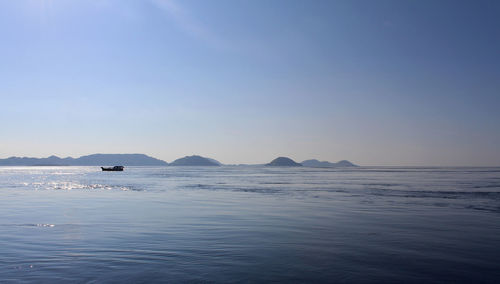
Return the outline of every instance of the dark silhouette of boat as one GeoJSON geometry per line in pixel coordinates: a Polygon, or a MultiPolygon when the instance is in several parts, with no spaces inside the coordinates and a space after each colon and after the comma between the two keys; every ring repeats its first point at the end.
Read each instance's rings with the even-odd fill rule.
{"type": "Polygon", "coordinates": [[[101,167],[102,171],[123,171],[124,169],[124,167],[122,166],[115,166],[113,167],[101,167]]]}

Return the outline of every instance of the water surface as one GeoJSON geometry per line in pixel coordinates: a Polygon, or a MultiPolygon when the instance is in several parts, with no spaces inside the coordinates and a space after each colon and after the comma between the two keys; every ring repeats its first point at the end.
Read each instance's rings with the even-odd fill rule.
{"type": "Polygon", "coordinates": [[[101,172],[98,167],[0,167],[0,282],[207,282],[436,282],[453,282],[495,283],[500,281],[500,168],[349,168],[339,169],[285,168],[223,166],[215,168],[205,167],[129,167],[123,172],[101,172]]]}

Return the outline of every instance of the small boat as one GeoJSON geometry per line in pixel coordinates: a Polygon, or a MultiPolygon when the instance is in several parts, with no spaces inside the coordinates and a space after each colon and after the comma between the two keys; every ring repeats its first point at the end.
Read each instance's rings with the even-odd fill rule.
{"type": "Polygon", "coordinates": [[[102,171],[123,171],[124,169],[124,167],[122,166],[115,166],[113,167],[101,167],[102,171]]]}

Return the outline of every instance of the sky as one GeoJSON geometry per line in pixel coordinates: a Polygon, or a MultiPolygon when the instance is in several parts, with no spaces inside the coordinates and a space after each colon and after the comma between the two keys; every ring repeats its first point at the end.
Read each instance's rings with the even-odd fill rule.
{"type": "Polygon", "coordinates": [[[46,157],[51,155],[76,157],[94,153],[143,153],[168,161],[194,154],[211,157],[228,164],[268,162],[278,156],[286,156],[298,161],[313,159],[335,161],[346,159],[360,165],[443,166],[500,166],[500,1],[409,1],[375,1],[215,0],[211,1],[127,0],[0,0],[0,158],[15,156],[46,157]]]}

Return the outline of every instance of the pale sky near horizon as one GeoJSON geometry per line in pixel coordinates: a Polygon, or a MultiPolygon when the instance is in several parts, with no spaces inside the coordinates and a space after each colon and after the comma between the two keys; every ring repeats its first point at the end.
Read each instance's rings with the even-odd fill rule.
{"type": "Polygon", "coordinates": [[[76,157],[94,153],[144,153],[169,162],[183,156],[195,154],[214,158],[224,163],[266,163],[278,156],[287,156],[297,161],[313,158],[332,161],[346,159],[361,165],[461,166],[500,166],[500,1],[336,1],[252,0],[176,1],[158,0],[130,1],[106,0],[86,1],[40,0],[0,1],[0,158],[15,156],[47,157],[51,155],[76,157]]]}

